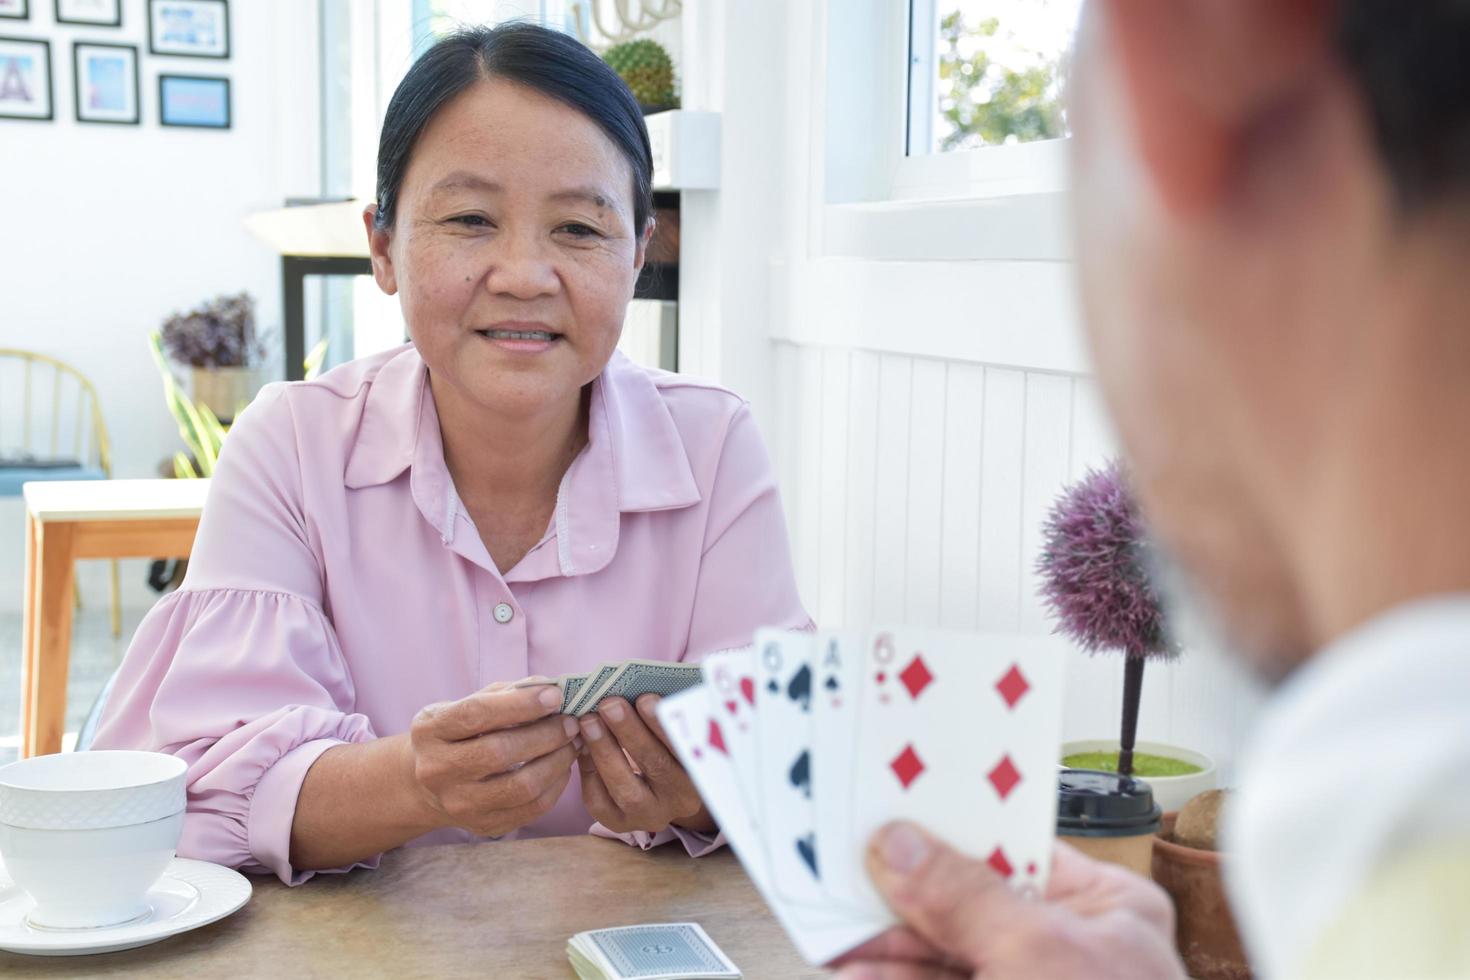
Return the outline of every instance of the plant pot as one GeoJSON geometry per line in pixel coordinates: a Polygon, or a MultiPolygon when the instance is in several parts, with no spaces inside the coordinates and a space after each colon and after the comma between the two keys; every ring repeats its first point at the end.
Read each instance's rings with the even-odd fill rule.
{"type": "Polygon", "coordinates": [[[1165,813],[1162,826],[1154,843],[1152,860],[1154,880],[1171,896],[1176,910],[1176,942],[1189,976],[1198,980],[1250,980],[1252,974],[1228,902],[1221,871],[1223,856],[1217,852],[1182,846],[1171,840],[1177,812],[1165,813]]]}
{"type": "MultiPolygon", "coordinates": [[[[1152,787],[1155,801],[1166,812],[1178,810],[1190,799],[1202,792],[1216,788],[1218,777],[1217,767],[1213,759],[1202,753],[1162,743],[1139,741],[1135,743],[1135,751],[1162,756],[1199,766],[1200,772],[1185,775],[1161,777],[1141,776],[1152,787]]],[[[1063,744],[1061,754],[1062,760],[1075,753],[1090,752],[1117,752],[1119,747],[1118,739],[1072,740],[1063,744]]]]}
{"type": "Polygon", "coordinates": [[[229,422],[252,400],[262,384],[261,372],[258,368],[246,367],[204,368],[195,366],[192,371],[191,387],[192,397],[195,403],[205,405],[223,422],[229,422]]]}

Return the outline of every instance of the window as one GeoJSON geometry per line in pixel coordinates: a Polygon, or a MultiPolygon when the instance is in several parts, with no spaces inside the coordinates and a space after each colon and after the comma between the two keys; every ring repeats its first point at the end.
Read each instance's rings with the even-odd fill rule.
{"type": "Polygon", "coordinates": [[[1068,134],[1061,92],[1082,0],[912,0],[907,154],[915,156],[1059,138],[1068,134]]]}

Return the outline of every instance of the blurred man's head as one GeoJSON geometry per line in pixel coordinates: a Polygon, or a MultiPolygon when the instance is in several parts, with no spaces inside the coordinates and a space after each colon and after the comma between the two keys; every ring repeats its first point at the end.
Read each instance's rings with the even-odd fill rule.
{"type": "Polygon", "coordinates": [[[1152,525],[1239,645],[1265,673],[1280,676],[1321,644],[1386,607],[1418,595],[1470,586],[1465,578],[1470,506],[1470,450],[1459,431],[1470,427],[1470,18],[1470,3],[1436,0],[1092,0],[1082,29],[1071,88],[1076,221],[1085,312],[1097,366],[1152,525]]]}

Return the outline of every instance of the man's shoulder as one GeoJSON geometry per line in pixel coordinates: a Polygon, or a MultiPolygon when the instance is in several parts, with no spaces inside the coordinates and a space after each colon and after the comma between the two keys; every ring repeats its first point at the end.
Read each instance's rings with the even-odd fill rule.
{"type": "Polygon", "coordinates": [[[1420,842],[1396,852],[1378,864],[1332,924],[1322,932],[1303,963],[1302,978],[1401,977],[1470,977],[1470,850],[1470,829],[1459,837],[1420,842]]]}

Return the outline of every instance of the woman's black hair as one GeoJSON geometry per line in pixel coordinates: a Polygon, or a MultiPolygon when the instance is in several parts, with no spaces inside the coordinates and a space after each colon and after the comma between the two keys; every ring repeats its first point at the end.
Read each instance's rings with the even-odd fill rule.
{"type": "Polygon", "coordinates": [[[623,80],[587,47],[568,35],[527,23],[511,23],[492,28],[480,26],[461,29],[439,40],[414,63],[396,89],[385,114],[378,151],[376,228],[386,230],[394,224],[400,189],[417,139],[431,118],[445,103],[480,81],[496,77],[519,83],[572,107],[596,123],[625,156],[633,172],[634,234],[642,235],[652,211],[652,159],[649,138],[638,103],[623,80]]]}

